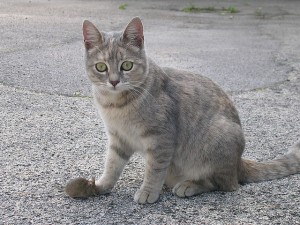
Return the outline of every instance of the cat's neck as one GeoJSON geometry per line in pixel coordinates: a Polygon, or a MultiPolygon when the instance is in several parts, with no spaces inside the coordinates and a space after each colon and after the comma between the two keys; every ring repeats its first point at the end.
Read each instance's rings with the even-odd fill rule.
{"type": "Polygon", "coordinates": [[[132,95],[130,91],[121,91],[123,92],[113,94],[109,91],[100,89],[96,86],[93,86],[93,91],[94,97],[97,103],[103,108],[122,108],[134,100],[134,96],[132,95]]]}

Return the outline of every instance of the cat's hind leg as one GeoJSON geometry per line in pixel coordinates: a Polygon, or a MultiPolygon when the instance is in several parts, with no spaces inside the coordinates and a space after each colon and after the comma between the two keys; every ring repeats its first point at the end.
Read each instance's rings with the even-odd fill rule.
{"type": "MultiPolygon", "coordinates": [[[[197,158],[194,153],[194,158],[189,158],[190,165],[194,165],[192,169],[186,168],[182,168],[182,170],[186,179],[184,181],[178,182],[173,189],[173,193],[180,197],[187,197],[207,192],[219,190],[220,191],[232,191],[237,190],[239,186],[238,181],[238,171],[240,163],[240,159],[244,146],[244,140],[242,131],[240,125],[224,118],[223,116],[214,120],[209,129],[206,136],[200,140],[206,144],[199,150],[195,150],[194,152],[199,153],[197,158]]],[[[198,146],[202,146],[200,142],[198,146]]]]}
{"type": "Polygon", "coordinates": [[[188,197],[211,191],[224,191],[228,192],[237,190],[239,187],[237,176],[234,174],[226,173],[228,174],[220,173],[219,173],[214,175],[211,179],[201,179],[197,181],[190,180],[186,180],[178,183],[173,188],[172,192],[179,197],[188,197]]]}
{"type": "Polygon", "coordinates": [[[171,164],[168,169],[167,172],[164,184],[169,188],[171,189],[174,188],[175,185],[187,179],[182,175],[180,170],[178,170],[171,162],[171,164]]]}
{"type": "Polygon", "coordinates": [[[202,179],[197,181],[187,180],[180,182],[174,186],[173,191],[172,189],[173,194],[177,195],[179,197],[189,197],[195,195],[202,194],[200,193],[208,192],[216,190],[216,188],[214,184],[208,179],[202,179]]]}

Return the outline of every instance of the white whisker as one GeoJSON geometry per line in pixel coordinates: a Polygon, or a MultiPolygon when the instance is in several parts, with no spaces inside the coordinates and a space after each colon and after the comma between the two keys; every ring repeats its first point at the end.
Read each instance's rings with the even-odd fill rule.
{"type": "MultiPolygon", "coordinates": [[[[130,90],[135,90],[137,92],[141,95],[143,95],[144,98],[148,105],[148,106],[152,105],[150,104],[150,100],[146,97],[148,96],[150,97],[155,101],[153,102],[157,102],[157,100],[147,89],[142,87],[143,86],[138,86],[131,83],[128,85],[131,87],[130,90]]],[[[137,82],[141,84],[144,82],[137,82]]],[[[156,103],[156,106],[163,106],[161,105],[157,105],[156,103]]]]}

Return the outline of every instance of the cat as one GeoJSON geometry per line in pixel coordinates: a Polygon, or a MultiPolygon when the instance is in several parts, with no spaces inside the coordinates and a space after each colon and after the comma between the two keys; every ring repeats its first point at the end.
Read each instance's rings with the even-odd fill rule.
{"type": "Polygon", "coordinates": [[[279,178],[300,172],[300,141],[292,147],[288,153],[274,160],[266,162],[258,162],[242,159],[245,143],[242,127],[237,111],[232,102],[223,90],[211,80],[203,76],[170,68],[163,68],[147,57],[144,45],[143,25],[139,17],[134,17],[122,32],[100,32],[90,21],[83,21],[83,33],[86,52],[86,70],[92,85],[94,99],[105,127],[109,142],[104,171],[100,179],[96,181],[85,181],[83,177],[70,182],[65,191],[72,197],[87,197],[109,193],[117,181],[124,167],[132,155],[136,152],[141,153],[145,158],[145,171],[143,183],[134,196],[134,201],[141,204],[157,202],[164,184],[171,188],[175,195],[181,197],[187,197],[210,191],[234,191],[238,189],[239,184],[269,180],[279,178]],[[76,190],[75,186],[85,190],[76,190]]]}

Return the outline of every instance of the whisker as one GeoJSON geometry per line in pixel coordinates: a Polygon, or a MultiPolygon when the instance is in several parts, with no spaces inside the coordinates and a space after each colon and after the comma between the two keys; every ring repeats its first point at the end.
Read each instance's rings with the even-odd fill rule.
{"type": "MultiPolygon", "coordinates": [[[[134,90],[136,91],[140,94],[144,96],[146,101],[148,102],[146,103],[150,106],[151,105],[149,101],[146,96],[150,96],[156,103],[157,101],[156,99],[147,89],[140,86],[132,85],[134,84],[129,84],[131,88],[132,87],[134,88],[130,90],[134,90]]],[[[155,104],[155,105],[159,106],[163,106],[161,105],[155,104]]]]}
{"type": "Polygon", "coordinates": [[[148,100],[146,95],[141,91],[136,89],[137,88],[132,88],[132,86],[129,86],[129,89],[132,94],[137,98],[140,96],[142,96],[142,98],[146,101],[142,101],[140,102],[142,105],[147,107],[151,105],[150,104],[149,100],[148,100]]]}
{"type": "Polygon", "coordinates": [[[130,86],[134,87],[138,89],[142,89],[140,90],[147,92],[145,93],[149,94],[154,100],[155,98],[147,89],[140,86],[132,85],[130,86]]]}
{"type": "MultiPolygon", "coordinates": [[[[141,95],[141,93],[134,89],[130,89],[130,92],[136,99],[140,97],[139,96],[141,95]]],[[[135,111],[139,113],[137,114],[140,114],[140,110],[138,110],[138,103],[136,101],[132,101],[132,103],[133,107],[137,110],[135,111]]],[[[141,107],[148,107],[147,104],[146,106],[144,101],[140,101],[139,103],[143,106],[141,107]]]]}

